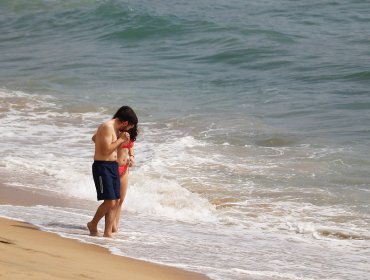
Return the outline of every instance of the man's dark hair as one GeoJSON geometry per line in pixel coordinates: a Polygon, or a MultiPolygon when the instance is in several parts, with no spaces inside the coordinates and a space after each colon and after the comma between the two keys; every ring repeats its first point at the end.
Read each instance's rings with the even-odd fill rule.
{"type": "Polygon", "coordinates": [[[121,121],[129,121],[127,122],[131,125],[134,125],[134,127],[128,131],[130,135],[130,140],[135,141],[138,133],[137,130],[138,119],[135,113],[131,107],[127,106],[122,106],[122,107],[118,109],[118,111],[114,114],[113,119],[117,118],[118,119],[121,121]]]}

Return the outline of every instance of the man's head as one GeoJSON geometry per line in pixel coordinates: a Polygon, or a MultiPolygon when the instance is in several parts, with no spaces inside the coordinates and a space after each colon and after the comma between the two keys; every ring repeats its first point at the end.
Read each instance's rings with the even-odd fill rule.
{"type": "MultiPolygon", "coordinates": [[[[137,130],[138,119],[133,109],[128,106],[122,106],[122,107],[118,109],[118,111],[114,114],[113,119],[117,119],[121,122],[121,126],[119,128],[120,131],[129,131],[131,135],[131,132],[134,132],[135,136],[134,138],[136,138],[137,130]]],[[[133,136],[132,134],[131,137],[133,136]]]]}

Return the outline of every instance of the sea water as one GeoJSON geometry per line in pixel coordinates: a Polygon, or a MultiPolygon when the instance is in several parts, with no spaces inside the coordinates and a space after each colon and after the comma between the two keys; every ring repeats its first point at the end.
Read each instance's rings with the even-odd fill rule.
{"type": "Polygon", "coordinates": [[[345,0],[327,1],[208,1],[118,1],[0,0],[0,169],[1,183],[13,188],[29,189],[36,193],[51,192],[58,198],[68,198],[75,207],[1,205],[0,215],[33,223],[48,231],[109,248],[113,253],[204,273],[214,279],[367,279],[370,272],[370,128],[369,14],[370,4],[366,1],[345,0]],[[100,123],[109,119],[121,105],[132,105],[139,118],[139,135],[135,147],[136,166],[130,170],[128,192],[123,209],[120,231],[112,240],[88,236],[85,225],[92,217],[97,205],[91,170],[94,148],[91,137],[100,123]]]}

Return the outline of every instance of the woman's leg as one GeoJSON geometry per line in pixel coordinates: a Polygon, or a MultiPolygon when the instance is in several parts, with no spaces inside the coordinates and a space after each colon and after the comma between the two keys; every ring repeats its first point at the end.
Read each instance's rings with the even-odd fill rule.
{"type": "Polygon", "coordinates": [[[125,198],[127,192],[128,186],[128,168],[125,173],[120,176],[120,186],[121,184],[120,191],[121,196],[119,200],[118,199],[118,204],[116,208],[115,219],[114,224],[113,222],[112,232],[117,232],[120,220],[121,211],[123,202],[125,198]]]}

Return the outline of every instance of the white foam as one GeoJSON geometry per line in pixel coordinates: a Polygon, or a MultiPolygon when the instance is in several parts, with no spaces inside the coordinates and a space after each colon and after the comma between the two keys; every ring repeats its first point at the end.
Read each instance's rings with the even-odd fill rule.
{"type": "Polygon", "coordinates": [[[270,278],[279,280],[285,280],[289,279],[296,280],[313,280],[314,278],[305,277],[302,275],[298,275],[291,273],[286,273],[271,271],[267,271],[249,270],[237,268],[232,268],[231,271],[236,274],[240,276],[244,275],[247,276],[256,276],[263,277],[260,279],[263,279],[267,277],[270,278]]]}
{"type": "MultiPolygon", "coordinates": [[[[91,174],[91,168],[93,149],[91,138],[95,128],[98,124],[108,117],[100,113],[70,113],[59,110],[50,110],[58,103],[54,98],[46,96],[31,95],[21,92],[3,91],[1,97],[15,99],[24,105],[8,111],[0,121],[0,129],[5,131],[7,126],[12,123],[12,130],[6,135],[8,139],[2,139],[8,145],[0,147],[3,156],[0,161],[0,167],[12,178],[10,182],[29,187],[54,191],[66,196],[95,200],[95,189],[91,174]],[[22,170],[23,176],[19,177],[19,170],[22,170]]],[[[191,222],[200,221],[216,221],[215,208],[205,199],[181,186],[175,176],[163,178],[158,178],[158,174],[168,174],[170,166],[191,160],[185,160],[190,156],[187,150],[206,144],[189,136],[176,138],[176,131],[165,141],[160,131],[154,129],[148,130],[144,129],[144,134],[149,140],[138,145],[138,154],[142,153],[143,160],[142,166],[130,174],[130,182],[133,182],[127,202],[128,211],[154,214],[160,217],[191,222]],[[163,144],[157,145],[160,140],[164,140],[163,144]],[[149,168],[151,172],[145,172],[149,168]]]]}
{"type": "MultiPolygon", "coordinates": [[[[239,148],[225,143],[217,144],[187,134],[176,129],[176,125],[165,126],[154,123],[140,123],[141,133],[135,146],[137,166],[130,171],[129,189],[124,208],[129,212],[140,213],[160,218],[191,223],[218,223],[259,229],[263,231],[284,231],[317,239],[318,230],[327,227],[339,226],[329,218],[342,215],[347,209],[331,207],[324,204],[317,206],[310,203],[295,202],[289,193],[298,194],[302,196],[319,195],[323,188],[303,188],[299,185],[290,187],[286,182],[310,176],[315,172],[314,180],[327,172],[331,172],[331,166],[324,161],[318,162],[328,155],[338,153],[340,149],[321,148],[315,149],[306,145],[291,147],[256,147],[250,144],[239,148]],[[209,201],[225,198],[233,202],[217,207],[209,201]],[[300,161],[302,158],[315,161],[300,161]]],[[[54,97],[0,90],[0,96],[10,101],[12,105],[8,108],[5,102],[0,105],[5,110],[0,119],[0,127],[3,137],[0,141],[0,172],[8,182],[14,185],[50,190],[66,196],[95,200],[95,189],[91,175],[91,168],[93,149],[91,138],[98,124],[111,117],[101,110],[95,112],[77,113],[65,111],[54,97]]],[[[354,233],[360,232],[364,225],[354,219],[351,228],[354,233]]],[[[326,198],[330,197],[330,192],[321,194],[326,198]]],[[[333,161],[342,167],[341,162],[333,161]]]]}
{"type": "Polygon", "coordinates": [[[193,193],[182,187],[174,180],[165,179],[164,177],[154,178],[146,175],[146,173],[139,170],[131,173],[130,176],[130,180],[134,182],[130,187],[126,203],[126,206],[129,211],[144,213],[181,221],[194,222],[217,222],[216,210],[215,207],[206,200],[195,193],[193,193]]]}
{"type": "Polygon", "coordinates": [[[1,140],[0,153],[1,151],[0,167],[6,176],[11,177],[10,182],[16,182],[34,188],[44,188],[66,194],[91,197],[90,192],[86,192],[88,182],[86,178],[90,168],[85,170],[87,162],[91,161],[93,147],[90,141],[93,130],[89,126],[96,120],[102,117],[95,113],[82,114],[78,113],[68,113],[59,110],[58,100],[49,96],[32,95],[17,91],[2,91],[0,93],[0,98],[5,98],[3,107],[6,111],[0,120],[0,131],[7,131],[1,140]],[[5,103],[10,100],[14,100],[14,105],[10,105],[5,103]],[[86,117],[91,121],[84,121],[84,126],[81,121],[86,117]],[[82,183],[82,188],[78,185],[82,183]]]}
{"type": "MultiPolygon", "coordinates": [[[[366,266],[360,264],[361,272],[353,272],[353,264],[361,261],[361,256],[358,256],[358,250],[348,250],[346,254],[337,254],[344,249],[335,246],[330,246],[326,243],[317,244],[307,241],[303,242],[296,238],[293,243],[285,235],[270,233],[262,233],[255,229],[249,230],[237,228],[224,227],[219,225],[203,224],[174,223],[170,221],[156,219],[154,215],[129,215],[125,212],[123,213],[124,221],[122,225],[122,232],[110,240],[87,236],[85,224],[93,216],[93,211],[74,208],[68,208],[41,206],[28,207],[0,205],[0,215],[13,218],[19,217],[40,227],[45,230],[57,233],[66,237],[77,239],[83,242],[92,243],[109,248],[113,253],[184,268],[205,273],[215,279],[243,279],[247,278],[258,279],[329,279],[325,276],[341,267],[345,275],[366,275],[366,266]]],[[[102,230],[101,224],[98,230],[102,230]]]]}

